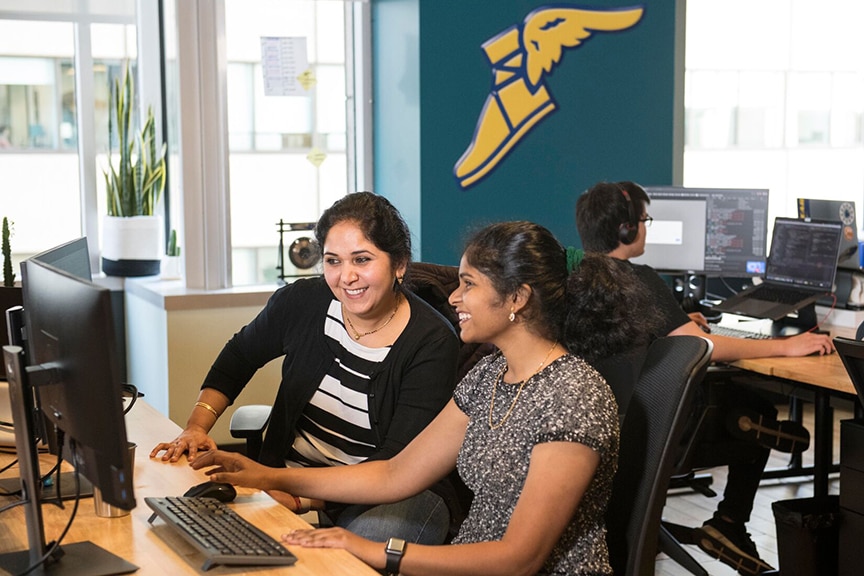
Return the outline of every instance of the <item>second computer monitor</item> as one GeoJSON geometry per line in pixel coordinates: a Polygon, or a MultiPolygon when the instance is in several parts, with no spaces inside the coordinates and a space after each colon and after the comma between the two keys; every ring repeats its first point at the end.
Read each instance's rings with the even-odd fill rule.
{"type": "Polygon", "coordinates": [[[764,273],[767,256],[768,189],[728,189],[662,186],[644,188],[652,201],[646,210],[653,217],[653,223],[647,230],[645,255],[632,260],[636,263],[647,264],[662,272],[678,273],[687,272],[716,277],[736,277],[757,276],[764,273]]]}

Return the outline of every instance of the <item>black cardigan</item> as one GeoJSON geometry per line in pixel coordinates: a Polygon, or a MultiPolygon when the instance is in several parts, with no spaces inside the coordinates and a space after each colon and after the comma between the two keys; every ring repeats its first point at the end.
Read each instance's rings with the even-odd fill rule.
{"type": "MultiPolygon", "coordinates": [[[[335,357],[323,332],[324,320],[333,295],[322,277],[298,280],[277,290],[257,317],[229,340],[212,366],[201,387],[218,389],[233,402],[257,370],[273,359],[284,355],[281,380],[259,461],[271,466],[284,466],[284,459],[294,439],[296,423],[335,357]]],[[[370,418],[376,437],[377,451],[369,460],[388,459],[397,453],[425,428],[450,399],[455,385],[459,341],[450,323],[423,301],[409,291],[404,291],[411,310],[410,320],[371,379],[369,397],[370,418]]]]}

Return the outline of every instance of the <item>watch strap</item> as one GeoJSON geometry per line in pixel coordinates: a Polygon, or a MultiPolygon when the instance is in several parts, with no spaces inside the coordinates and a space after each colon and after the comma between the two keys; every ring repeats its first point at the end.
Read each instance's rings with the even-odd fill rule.
{"type": "Polygon", "coordinates": [[[398,576],[401,562],[406,545],[405,540],[391,537],[388,540],[385,546],[386,562],[385,573],[389,576],[398,576]]]}

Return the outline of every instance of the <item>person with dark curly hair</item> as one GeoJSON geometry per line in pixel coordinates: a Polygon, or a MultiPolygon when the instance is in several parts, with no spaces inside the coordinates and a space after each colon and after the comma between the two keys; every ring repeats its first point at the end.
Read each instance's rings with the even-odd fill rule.
{"type": "Polygon", "coordinates": [[[459,267],[459,286],[450,296],[465,342],[491,342],[498,350],[480,360],[458,385],[453,397],[441,413],[416,439],[392,459],[339,468],[278,470],[262,466],[238,454],[211,451],[196,458],[193,468],[206,470],[213,480],[260,488],[310,494],[319,498],[373,503],[399,500],[422,491],[455,468],[474,494],[469,513],[451,544],[440,546],[411,545],[392,538],[386,543],[368,540],[341,529],[298,530],[282,536],[285,543],[304,546],[344,548],[373,567],[389,574],[500,574],[611,575],[604,517],[616,468],[619,437],[617,406],[609,386],[580,353],[591,356],[617,353],[641,339],[641,322],[627,311],[639,306],[640,295],[626,269],[606,256],[589,255],[570,273],[575,261],[547,229],[531,222],[508,222],[489,225],[470,238],[459,267]]]}
{"type": "MultiPolygon", "coordinates": [[[[707,553],[734,567],[742,574],[756,574],[773,569],[762,560],[746,529],[760,480],[772,448],[788,452],[802,452],[809,444],[809,432],[797,423],[789,421],[777,421],[777,410],[769,400],[748,386],[725,380],[722,386],[712,386],[710,395],[724,414],[718,430],[708,437],[714,442],[711,450],[699,450],[695,466],[729,465],[729,472],[723,499],[713,517],[697,530],[697,544],[707,553]],[[746,423],[758,421],[764,430],[759,435],[746,423]]],[[[833,352],[833,345],[828,335],[805,333],[792,337],[760,340],[734,338],[711,334],[704,317],[697,313],[688,316],[680,306],[666,283],[651,266],[630,263],[628,259],[638,257],[645,252],[646,225],[651,219],[646,210],[651,200],[643,188],[634,182],[599,182],[580,196],[576,205],[576,224],[585,252],[611,256],[632,270],[638,278],[638,286],[651,300],[650,305],[637,313],[656,317],[654,336],[688,335],[705,337],[713,342],[712,360],[726,362],[747,358],[827,354],[833,352]]]]}
{"type": "MultiPolygon", "coordinates": [[[[156,445],[149,456],[174,463],[186,452],[190,463],[217,446],[208,433],[227,407],[235,400],[259,368],[282,356],[282,376],[259,459],[262,463],[276,468],[335,467],[351,468],[354,463],[391,459],[423,429],[449,401],[456,383],[459,340],[452,325],[440,314],[401,282],[411,257],[410,231],[400,213],[387,199],[367,191],[343,196],[321,215],[314,232],[323,260],[323,277],[299,279],[275,291],[262,311],[227,342],[207,374],[183,432],[172,441],[156,445]]],[[[380,506],[363,505],[359,500],[320,500],[303,491],[272,491],[271,496],[296,513],[316,509],[323,520],[371,538],[396,535],[413,542],[441,543],[450,531],[451,516],[459,514],[445,482],[410,498],[380,506]]]]}

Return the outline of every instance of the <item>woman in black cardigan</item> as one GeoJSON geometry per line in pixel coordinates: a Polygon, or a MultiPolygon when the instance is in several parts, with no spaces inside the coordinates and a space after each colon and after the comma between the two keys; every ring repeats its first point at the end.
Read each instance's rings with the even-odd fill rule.
{"type": "MultiPolygon", "coordinates": [[[[258,369],[282,355],[282,378],[260,456],[261,463],[281,467],[348,465],[364,461],[389,459],[407,445],[441,410],[454,391],[459,341],[452,327],[438,312],[401,285],[412,252],[408,228],[398,211],[384,198],[364,191],[344,197],[323,213],[314,231],[323,256],[324,277],[298,280],[277,290],[257,317],[229,340],[210,369],[184,431],[171,442],[157,444],[150,456],[174,462],[185,452],[192,462],[200,450],[214,450],[217,444],[207,435],[218,417],[233,402],[258,369]]],[[[337,525],[374,539],[385,529],[390,537],[394,524],[412,541],[442,542],[446,536],[451,516],[444,500],[432,490],[405,501],[381,506],[360,506],[309,499],[300,494],[272,492],[271,496],[298,513],[317,508],[337,525]]]]}

